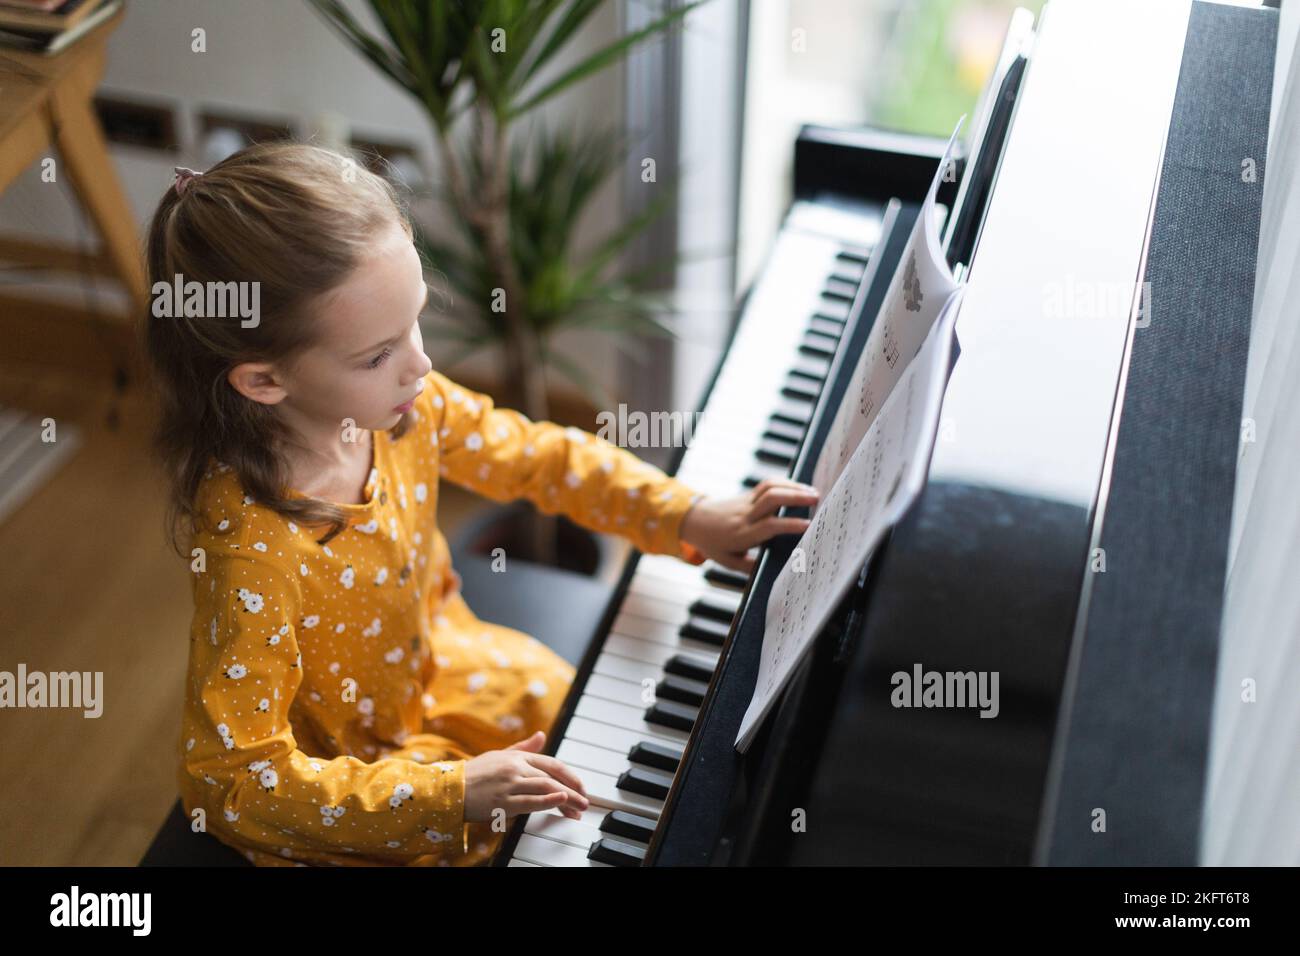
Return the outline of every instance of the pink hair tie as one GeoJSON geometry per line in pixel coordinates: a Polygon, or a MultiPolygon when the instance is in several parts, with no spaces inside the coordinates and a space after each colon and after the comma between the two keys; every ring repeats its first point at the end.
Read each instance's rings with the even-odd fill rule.
{"type": "Polygon", "coordinates": [[[202,172],[184,167],[176,166],[174,170],[176,177],[174,184],[178,195],[183,194],[189,183],[194,179],[202,175],[202,172]]]}

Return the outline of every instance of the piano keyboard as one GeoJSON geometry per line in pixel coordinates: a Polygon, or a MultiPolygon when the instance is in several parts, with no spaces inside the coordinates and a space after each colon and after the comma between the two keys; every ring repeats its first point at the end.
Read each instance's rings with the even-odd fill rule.
{"type": "MultiPolygon", "coordinates": [[[[642,555],[586,682],[570,691],[580,696],[554,755],[576,770],[591,800],[579,821],[553,810],[530,815],[508,861],[509,866],[640,866],[747,582],[747,576],[711,562],[696,567],[666,555],[642,555]]],[[[703,495],[724,497],[738,494],[768,477],[789,477],[881,224],[880,216],[795,202],[751,295],[676,475],[703,495]]]]}

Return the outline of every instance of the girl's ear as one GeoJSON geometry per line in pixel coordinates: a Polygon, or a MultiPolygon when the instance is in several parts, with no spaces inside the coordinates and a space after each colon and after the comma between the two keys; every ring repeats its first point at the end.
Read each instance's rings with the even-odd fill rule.
{"type": "Polygon", "coordinates": [[[250,400],[269,405],[276,405],[287,396],[287,392],[281,380],[281,374],[271,363],[247,362],[235,366],[227,375],[227,379],[232,388],[250,400]]]}

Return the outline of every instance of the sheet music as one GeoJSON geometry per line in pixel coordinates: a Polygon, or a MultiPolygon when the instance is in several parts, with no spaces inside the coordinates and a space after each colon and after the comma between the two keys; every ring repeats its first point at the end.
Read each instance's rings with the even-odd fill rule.
{"type": "Polygon", "coordinates": [[[949,370],[954,327],[964,287],[959,287],[949,298],[915,358],[909,362],[886,399],[774,583],[767,605],[764,637],[755,692],[742,721],[736,745],[743,752],[797,664],[870,557],[885,530],[901,517],[924,486],[949,370]]]}
{"type": "Polygon", "coordinates": [[[915,356],[958,284],[946,262],[938,230],[936,200],[958,134],[964,121],[964,115],[955,126],[881,306],[814,468],[812,483],[820,492],[823,502],[910,360],[915,356]]]}

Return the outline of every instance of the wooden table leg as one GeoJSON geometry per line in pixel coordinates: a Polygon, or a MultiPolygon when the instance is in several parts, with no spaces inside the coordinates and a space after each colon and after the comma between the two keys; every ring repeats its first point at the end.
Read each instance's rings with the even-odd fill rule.
{"type": "Polygon", "coordinates": [[[132,299],[137,317],[142,316],[148,302],[143,245],[138,237],[134,213],[121,187],[100,126],[91,104],[93,83],[64,82],[52,92],[50,107],[55,143],[66,166],[69,180],[98,230],[105,244],[105,252],[132,299]]]}

